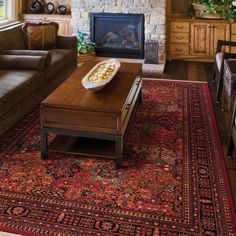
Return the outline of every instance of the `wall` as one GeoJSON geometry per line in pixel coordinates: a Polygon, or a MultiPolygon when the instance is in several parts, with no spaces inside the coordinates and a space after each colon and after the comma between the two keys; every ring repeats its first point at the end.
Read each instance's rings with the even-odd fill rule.
{"type": "Polygon", "coordinates": [[[165,46],[166,48],[166,0],[71,0],[72,24],[73,33],[76,34],[78,30],[85,33],[89,34],[90,30],[90,19],[89,12],[99,12],[122,13],[143,13],[145,16],[145,40],[151,39],[153,40],[157,40],[159,44],[159,61],[164,62],[166,57],[165,46]]]}

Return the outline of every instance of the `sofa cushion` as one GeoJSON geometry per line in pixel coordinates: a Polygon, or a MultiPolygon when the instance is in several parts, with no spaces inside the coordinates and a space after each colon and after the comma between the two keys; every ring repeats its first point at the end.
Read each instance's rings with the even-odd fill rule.
{"type": "Polygon", "coordinates": [[[22,28],[25,33],[25,37],[27,48],[27,49],[40,50],[44,50],[51,49],[56,47],[56,39],[59,26],[58,24],[54,22],[46,23],[41,23],[43,22],[37,23],[28,23],[26,22],[23,26],[22,28]]]}
{"type": "Polygon", "coordinates": [[[44,57],[46,65],[49,65],[51,63],[52,57],[50,52],[49,51],[37,50],[5,50],[1,53],[4,55],[21,55],[36,56],[40,56],[44,57]]]}
{"type": "Polygon", "coordinates": [[[40,72],[28,70],[0,70],[0,108],[1,106],[0,112],[0,116],[1,116],[7,111],[12,108],[17,104],[19,103],[19,101],[30,94],[35,90],[41,87],[44,81],[43,76],[43,72],[40,72]]]}
{"type": "Polygon", "coordinates": [[[46,80],[52,77],[57,74],[70,64],[71,64],[74,58],[73,50],[71,49],[54,49],[50,50],[52,57],[52,61],[49,67],[46,67],[45,74],[45,76],[46,80]]]}
{"type": "Polygon", "coordinates": [[[38,70],[40,71],[44,69],[45,65],[45,61],[44,57],[40,56],[36,56],[20,55],[0,55],[0,69],[10,69],[29,70],[38,70]]]}
{"type": "Polygon", "coordinates": [[[0,52],[4,50],[15,49],[23,50],[26,49],[26,48],[23,31],[22,30],[22,25],[16,25],[18,26],[13,26],[1,29],[0,32],[0,52]]]}

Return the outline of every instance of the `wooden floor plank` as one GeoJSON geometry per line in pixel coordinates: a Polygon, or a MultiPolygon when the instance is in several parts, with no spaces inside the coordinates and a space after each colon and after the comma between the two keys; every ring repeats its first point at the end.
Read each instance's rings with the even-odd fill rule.
{"type": "Polygon", "coordinates": [[[187,70],[188,74],[188,80],[193,81],[198,81],[199,77],[198,79],[197,70],[197,64],[193,62],[189,62],[188,64],[187,62],[188,72],[187,70]]]}

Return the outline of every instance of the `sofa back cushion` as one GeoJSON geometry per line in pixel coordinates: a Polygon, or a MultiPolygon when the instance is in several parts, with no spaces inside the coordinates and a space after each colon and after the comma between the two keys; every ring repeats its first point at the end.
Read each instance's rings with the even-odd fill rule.
{"type": "Polygon", "coordinates": [[[4,50],[14,49],[17,50],[22,50],[26,49],[26,47],[24,39],[24,35],[22,29],[22,25],[17,25],[15,26],[7,27],[0,30],[0,52],[2,52],[4,50]]]}
{"type": "Polygon", "coordinates": [[[59,26],[57,23],[53,22],[49,23],[25,23],[23,26],[23,30],[25,34],[25,37],[27,49],[34,50],[46,50],[56,48],[56,42],[57,34],[59,26]]]}

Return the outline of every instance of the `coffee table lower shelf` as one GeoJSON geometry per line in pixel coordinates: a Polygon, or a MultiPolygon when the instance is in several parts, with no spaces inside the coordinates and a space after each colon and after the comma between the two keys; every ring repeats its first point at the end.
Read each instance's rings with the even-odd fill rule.
{"type": "Polygon", "coordinates": [[[49,152],[56,152],[60,153],[76,155],[83,156],[95,157],[112,159],[116,159],[115,154],[115,143],[114,141],[89,138],[76,137],[61,135],[57,135],[49,146],[48,149],[49,152]]]}
{"type": "Polygon", "coordinates": [[[48,152],[56,152],[68,154],[78,155],[107,158],[116,160],[116,168],[122,168],[123,146],[123,136],[118,135],[104,134],[91,133],[78,131],[73,131],[51,128],[41,128],[41,159],[48,159],[48,152]],[[56,136],[50,145],[48,147],[48,133],[56,134],[56,136]]]}

